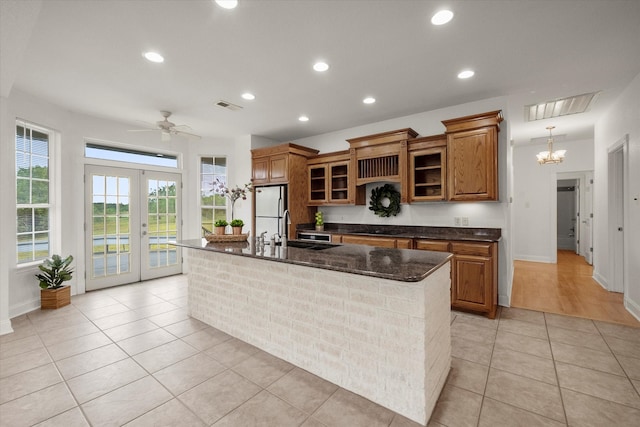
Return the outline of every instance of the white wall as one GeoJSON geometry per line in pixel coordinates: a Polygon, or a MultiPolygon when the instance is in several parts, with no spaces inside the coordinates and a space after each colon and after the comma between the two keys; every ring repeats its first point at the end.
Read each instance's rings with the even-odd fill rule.
{"type": "Polygon", "coordinates": [[[359,206],[322,207],[326,222],[435,226],[454,226],[454,217],[459,216],[469,217],[470,227],[479,227],[500,228],[503,237],[499,245],[499,303],[508,307],[510,299],[512,272],[512,264],[510,252],[508,186],[507,177],[511,175],[508,169],[510,152],[508,145],[509,133],[506,98],[500,97],[397,118],[293,141],[297,144],[317,149],[322,153],[350,149],[346,139],[404,128],[412,128],[422,136],[441,134],[446,130],[441,121],[501,109],[506,119],[500,124],[499,143],[499,202],[483,202],[457,203],[453,202],[425,203],[418,203],[402,205],[400,214],[391,218],[380,218],[367,208],[371,189],[382,184],[378,183],[367,185],[366,205],[359,206]]]}
{"type": "Polygon", "coordinates": [[[640,171],[640,73],[624,91],[614,104],[597,122],[595,128],[595,167],[594,176],[595,192],[594,215],[594,276],[604,287],[608,287],[611,276],[609,256],[608,184],[608,149],[627,134],[629,138],[626,169],[627,174],[624,205],[628,208],[625,213],[625,248],[626,252],[625,291],[625,307],[640,319],[640,171]]]}
{"type": "MultiPolygon", "coordinates": [[[[557,258],[556,246],[557,242],[556,224],[557,200],[557,189],[556,184],[559,174],[565,174],[569,172],[588,171],[593,170],[594,164],[593,140],[578,140],[554,143],[554,150],[567,149],[565,162],[555,165],[539,165],[536,160],[536,153],[548,149],[546,144],[537,144],[521,145],[513,147],[513,172],[514,176],[512,212],[513,234],[512,242],[514,259],[551,263],[555,263],[557,258]]],[[[544,131],[544,123],[540,127],[544,131]]]]}
{"type": "MultiPolygon", "coordinates": [[[[84,141],[88,139],[124,144],[176,154],[183,160],[182,167],[178,172],[182,174],[184,188],[182,209],[184,224],[182,238],[187,239],[200,237],[198,200],[199,176],[199,155],[227,156],[231,174],[229,180],[231,184],[249,182],[251,165],[248,153],[251,141],[250,137],[192,140],[174,136],[169,144],[161,142],[158,133],[131,133],[126,131],[134,126],[76,113],[43,101],[34,96],[13,90],[9,98],[2,98],[0,105],[2,130],[0,148],[2,188],[1,198],[8,203],[2,203],[0,222],[2,237],[0,244],[0,333],[7,331],[8,319],[39,307],[39,289],[34,276],[37,266],[15,267],[15,216],[14,151],[15,119],[20,118],[58,132],[61,138],[59,164],[59,174],[62,185],[57,216],[61,218],[59,233],[63,238],[52,248],[54,252],[74,255],[75,275],[71,282],[73,294],[84,293],[84,196],[84,141]]],[[[236,208],[243,218],[250,219],[250,201],[246,203],[238,202],[236,208]]],[[[98,163],[91,160],[86,163],[98,163]]]]}

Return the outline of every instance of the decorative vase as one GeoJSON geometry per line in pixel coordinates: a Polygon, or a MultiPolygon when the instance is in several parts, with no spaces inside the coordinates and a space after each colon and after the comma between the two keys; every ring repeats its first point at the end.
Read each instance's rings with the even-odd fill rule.
{"type": "Polygon", "coordinates": [[[224,226],[216,226],[218,227],[214,227],[214,233],[217,235],[224,235],[226,227],[224,226]]]}
{"type": "Polygon", "coordinates": [[[315,230],[318,231],[324,231],[324,225],[315,225],[315,230]]]}
{"type": "Polygon", "coordinates": [[[242,226],[235,226],[237,227],[232,227],[232,234],[234,235],[238,235],[242,234],[242,226]]]}
{"type": "Polygon", "coordinates": [[[71,297],[70,292],[71,286],[65,286],[55,289],[41,289],[41,309],[56,309],[70,304],[71,297]]]}

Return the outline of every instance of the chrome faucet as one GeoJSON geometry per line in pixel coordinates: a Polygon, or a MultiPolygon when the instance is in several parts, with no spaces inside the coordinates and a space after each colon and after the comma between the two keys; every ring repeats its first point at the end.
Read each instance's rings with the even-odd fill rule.
{"type": "Polygon", "coordinates": [[[282,227],[283,233],[281,237],[281,244],[282,248],[287,246],[288,232],[288,225],[291,224],[290,211],[289,213],[288,209],[283,212],[282,221],[282,227]]]}
{"type": "Polygon", "coordinates": [[[263,232],[262,232],[258,238],[258,246],[260,246],[264,247],[265,243],[265,235],[269,232],[265,231],[263,232]]]}

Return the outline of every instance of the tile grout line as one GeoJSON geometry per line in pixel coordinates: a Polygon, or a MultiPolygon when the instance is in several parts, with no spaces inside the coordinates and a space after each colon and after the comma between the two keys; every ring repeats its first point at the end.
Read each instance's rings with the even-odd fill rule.
{"type": "Polygon", "coordinates": [[[562,408],[565,420],[565,425],[569,426],[569,420],[567,415],[567,411],[564,403],[564,399],[561,385],[559,377],[557,370],[557,363],[553,352],[553,348],[551,344],[551,338],[549,334],[546,313],[543,313],[543,316],[545,324],[545,329],[547,333],[549,349],[551,354],[552,359],[554,368],[554,373],[556,378],[559,396],[560,396],[560,401],[562,408]]]}

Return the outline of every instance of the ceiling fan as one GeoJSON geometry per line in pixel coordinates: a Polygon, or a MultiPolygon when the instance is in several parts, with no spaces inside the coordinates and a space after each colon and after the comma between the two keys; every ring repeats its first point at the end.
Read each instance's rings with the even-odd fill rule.
{"type": "Polygon", "coordinates": [[[154,123],[156,124],[144,123],[152,127],[148,129],[133,129],[129,131],[134,132],[159,131],[161,132],[162,141],[168,141],[171,139],[171,135],[182,135],[193,138],[200,139],[201,136],[191,133],[191,127],[184,125],[177,125],[167,119],[173,114],[168,111],[162,111],[160,112],[164,119],[154,123]]]}

